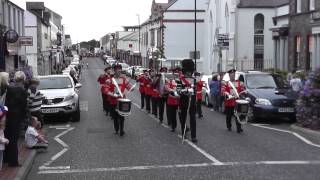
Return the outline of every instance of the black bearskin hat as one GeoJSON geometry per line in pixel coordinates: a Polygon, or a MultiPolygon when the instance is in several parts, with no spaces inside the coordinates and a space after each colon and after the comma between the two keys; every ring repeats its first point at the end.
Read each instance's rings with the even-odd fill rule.
{"type": "Polygon", "coordinates": [[[189,73],[193,74],[193,73],[195,69],[195,65],[192,59],[186,59],[181,62],[182,67],[182,71],[184,75],[185,74],[189,72],[189,73]]]}

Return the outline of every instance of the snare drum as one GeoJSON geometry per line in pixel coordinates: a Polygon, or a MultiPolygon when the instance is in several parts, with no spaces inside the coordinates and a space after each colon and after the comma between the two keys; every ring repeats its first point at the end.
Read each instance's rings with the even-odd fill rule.
{"type": "Polygon", "coordinates": [[[127,99],[118,99],[117,110],[119,114],[119,115],[124,116],[129,116],[131,113],[131,100],[127,99]]]}
{"type": "Polygon", "coordinates": [[[235,111],[239,114],[248,114],[249,110],[249,102],[245,100],[236,100],[236,102],[235,111]]]}

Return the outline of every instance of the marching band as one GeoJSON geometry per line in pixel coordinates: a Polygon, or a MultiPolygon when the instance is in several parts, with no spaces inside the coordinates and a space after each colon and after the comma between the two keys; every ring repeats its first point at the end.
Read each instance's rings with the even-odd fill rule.
{"type": "MultiPolygon", "coordinates": [[[[173,133],[177,127],[177,116],[179,117],[181,132],[183,140],[187,138],[187,133],[191,131],[191,142],[197,143],[196,129],[197,113],[199,118],[203,117],[201,108],[202,100],[202,89],[204,85],[200,78],[200,74],[194,71],[194,64],[192,60],[184,60],[182,63],[182,69],[178,68],[172,70],[172,74],[167,73],[167,68],[161,68],[159,73],[156,73],[152,70],[144,70],[142,74],[138,76],[135,80],[139,85],[139,91],[141,95],[141,109],[145,109],[149,113],[153,114],[159,121],[162,125],[163,121],[164,110],[166,107],[167,123],[173,133]],[[186,122],[189,114],[189,124],[186,122]]],[[[131,109],[131,101],[126,96],[126,91],[131,91],[135,88],[126,77],[121,72],[122,68],[121,65],[116,64],[113,68],[109,67],[105,69],[105,74],[101,75],[98,80],[101,86],[101,90],[103,101],[103,108],[108,116],[109,113],[114,122],[115,134],[124,135],[124,125],[125,117],[130,115],[131,109]]],[[[239,100],[239,95],[245,91],[240,81],[235,81],[235,69],[229,71],[230,81],[224,82],[222,89],[222,93],[226,96],[225,100],[226,118],[227,129],[231,132],[232,124],[232,117],[236,116],[237,133],[243,132],[242,125],[246,123],[247,112],[242,111],[248,103],[246,100],[239,100]]]]}

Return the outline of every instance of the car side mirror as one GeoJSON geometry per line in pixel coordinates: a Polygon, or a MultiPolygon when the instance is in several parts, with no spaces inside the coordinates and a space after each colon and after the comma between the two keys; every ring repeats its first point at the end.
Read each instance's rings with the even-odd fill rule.
{"type": "Polygon", "coordinates": [[[77,83],[75,86],[76,89],[78,89],[82,87],[82,84],[81,83],[77,83]]]}

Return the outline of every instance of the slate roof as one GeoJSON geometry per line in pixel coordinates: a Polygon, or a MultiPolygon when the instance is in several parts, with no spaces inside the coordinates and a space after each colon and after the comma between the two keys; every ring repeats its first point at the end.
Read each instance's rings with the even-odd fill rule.
{"type": "Polygon", "coordinates": [[[240,0],[240,3],[238,5],[239,8],[272,8],[281,6],[289,3],[290,0],[240,0]]]}

